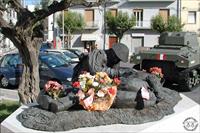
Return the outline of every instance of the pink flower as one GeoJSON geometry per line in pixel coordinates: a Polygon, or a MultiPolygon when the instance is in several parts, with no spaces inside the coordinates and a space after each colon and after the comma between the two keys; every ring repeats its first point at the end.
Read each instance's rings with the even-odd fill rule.
{"type": "Polygon", "coordinates": [[[113,79],[114,83],[117,85],[118,85],[122,82],[118,79],[120,78],[117,78],[117,77],[113,79]]]}
{"type": "Polygon", "coordinates": [[[45,84],[44,89],[50,96],[52,96],[54,99],[57,98],[60,92],[63,88],[63,86],[57,82],[55,81],[49,81],[45,84]]]}
{"type": "Polygon", "coordinates": [[[103,84],[104,82],[105,84],[105,80],[104,79],[100,79],[99,82],[103,84]]]}

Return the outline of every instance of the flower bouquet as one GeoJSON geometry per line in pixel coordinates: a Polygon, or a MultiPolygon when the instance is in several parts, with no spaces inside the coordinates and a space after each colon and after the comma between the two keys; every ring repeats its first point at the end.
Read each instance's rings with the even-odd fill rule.
{"type": "Polygon", "coordinates": [[[61,91],[62,89],[63,91],[63,86],[56,81],[51,81],[51,80],[47,82],[44,87],[45,92],[54,99],[56,99],[54,100],[58,99],[59,95],[61,91]]]}
{"type": "Polygon", "coordinates": [[[96,111],[94,110],[101,111],[105,111],[109,109],[113,103],[114,100],[117,92],[117,87],[120,83],[120,80],[117,78],[112,79],[104,72],[98,72],[93,76],[86,72],[85,73],[80,75],[78,81],[73,83],[73,87],[75,88],[79,88],[77,95],[79,98],[79,102],[86,110],[91,111],[96,111]]]}
{"type": "Polygon", "coordinates": [[[158,67],[151,67],[149,70],[150,73],[154,74],[159,78],[162,85],[164,84],[165,80],[163,77],[164,77],[164,74],[162,73],[162,69],[158,67]]]}
{"type": "Polygon", "coordinates": [[[158,67],[152,67],[149,69],[150,73],[155,74],[159,79],[163,78],[163,76],[162,69],[158,67]]]}

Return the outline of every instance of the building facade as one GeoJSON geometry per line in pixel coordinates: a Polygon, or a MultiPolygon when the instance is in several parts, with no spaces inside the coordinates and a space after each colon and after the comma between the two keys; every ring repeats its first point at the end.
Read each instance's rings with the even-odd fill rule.
{"type": "MultiPolygon", "coordinates": [[[[0,54],[2,54],[2,53],[16,49],[12,42],[7,38],[3,38],[5,37],[0,33],[0,54]]],[[[13,9],[9,8],[8,10],[3,12],[2,15],[3,13],[3,18],[8,22],[11,24],[15,24],[17,21],[17,14],[13,9]]]]}
{"type": "Polygon", "coordinates": [[[182,22],[184,25],[183,30],[185,31],[189,31],[196,32],[198,35],[200,39],[200,0],[180,0],[181,3],[179,4],[181,5],[180,12],[181,13],[180,18],[182,22]]]}
{"type": "Polygon", "coordinates": [[[82,49],[87,48],[92,45],[96,45],[100,49],[106,49],[111,47],[117,40],[117,36],[108,34],[104,21],[104,16],[106,11],[110,11],[115,14],[120,11],[127,12],[130,16],[133,15],[136,17],[136,26],[131,29],[125,33],[121,41],[123,43],[127,45],[130,51],[130,54],[137,52],[138,48],[142,46],[147,47],[151,47],[158,44],[158,40],[159,34],[151,30],[151,20],[153,16],[160,14],[163,18],[167,20],[170,15],[174,15],[179,17],[179,1],[175,0],[161,0],[163,1],[155,0],[110,0],[103,5],[99,7],[95,7],[87,8],[79,6],[67,9],[70,11],[76,12],[81,14],[84,18],[86,24],[85,28],[82,33],[78,33],[74,34],[71,42],[73,47],[82,49]]]}

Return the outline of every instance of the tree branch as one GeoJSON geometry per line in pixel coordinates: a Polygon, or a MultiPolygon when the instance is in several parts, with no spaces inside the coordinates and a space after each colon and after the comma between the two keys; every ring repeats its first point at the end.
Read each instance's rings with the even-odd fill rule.
{"type": "Polygon", "coordinates": [[[4,28],[2,27],[7,28],[11,28],[11,27],[8,22],[4,20],[3,16],[4,15],[0,13],[0,29],[4,28]]]}
{"type": "Polygon", "coordinates": [[[8,2],[11,6],[18,14],[19,15],[21,16],[25,11],[26,13],[26,9],[20,4],[19,0],[9,0],[8,2]]]}

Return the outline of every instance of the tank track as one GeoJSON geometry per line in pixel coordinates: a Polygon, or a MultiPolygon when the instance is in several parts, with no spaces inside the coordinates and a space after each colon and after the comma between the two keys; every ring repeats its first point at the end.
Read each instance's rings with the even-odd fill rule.
{"type": "Polygon", "coordinates": [[[181,91],[190,91],[194,89],[195,88],[200,85],[200,65],[197,65],[197,66],[187,69],[184,70],[179,73],[179,82],[178,80],[179,87],[181,91]],[[194,71],[198,73],[197,74],[196,76],[193,76],[191,73],[194,71]]]}

